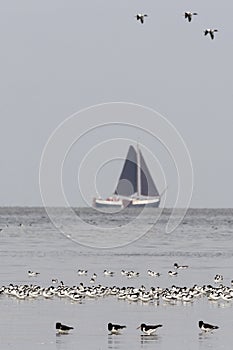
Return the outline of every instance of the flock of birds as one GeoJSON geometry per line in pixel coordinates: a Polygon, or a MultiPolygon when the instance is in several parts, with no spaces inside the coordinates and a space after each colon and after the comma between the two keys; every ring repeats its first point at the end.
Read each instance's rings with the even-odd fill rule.
{"type": "MultiPolygon", "coordinates": [[[[195,16],[199,14],[197,12],[185,11],[183,15],[188,22],[192,22],[193,16],[195,16]]],[[[218,30],[216,29],[206,29],[204,30],[204,34],[206,37],[208,34],[213,41],[216,32],[218,32],[218,30]]],[[[136,17],[136,20],[143,24],[145,20],[146,19],[144,18],[149,16],[146,14],[137,13],[135,17],[136,17]]]]}
{"type": "MultiPolygon", "coordinates": [[[[175,268],[175,270],[175,271],[168,270],[168,275],[173,276],[177,276],[178,274],[178,272],[176,270],[180,269],[184,269],[188,268],[188,265],[179,265],[178,263],[174,263],[173,267],[175,268]]],[[[130,270],[132,271],[121,270],[121,275],[125,276],[128,278],[139,277],[140,273],[135,271],[130,270]]],[[[161,273],[159,272],[153,271],[149,269],[147,271],[148,276],[157,277],[161,276],[161,273]]],[[[107,276],[113,277],[115,274],[115,272],[111,271],[105,269],[103,272],[104,275],[107,276]]],[[[77,272],[78,274],[83,276],[88,274],[88,270],[84,270],[80,269],[77,272]]],[[[94,283],[95,282],[97,277],[96,273],[94,273],[91,278],[90,281],[90,283],[94,283]]]]}
{"type": "MultiPolygon", "coordinates": [[[[170,304],[177,304],[191,303],[201,298],[205,298],[209,301],[214,302],[218,301],[229,302],[233,301],[233,281],[231,281],[231,286],[223,285],[223,276],[217,273],[213,279],[215,285],[199,285],[195,284],[191,287],[181,287],[174,285],[165,288],[157,287],[146,288],[143,284],[139,287],[129,286],[107,286],[96,283],[97,274],[93,274],[88,286],[81,282],[77,285],[69,286],[55,278],[51,280],[51,285],[44,287],[37,284],[11,284],[0,287],[0,295],[11,297],[22,300],[35,300],[38,298],[50,299],[57,298],[65,298],[74,302],[82,303],[84,299],[93,299],[98,300],[99,298],[114,297],[119,300],[123,300],[131,302],[136,302],[149,303],[153,305],[159,305],[160,301],[170,304]],[[94,280],[95,284],[91,284],[91,280],[94,280]]],[[[139,327],[142,333],[147,336],[154,335],[158,329],[164,325],[160,324],[150,324],[142,323],[139,327]]],[[[108,323],[107,330],[112,334],[121,334],[121,331],[127,326],[112,323],[108,323]]],[[[57,321],[56,326],[56,334],[67,334],[75,327],[65,325],[57,321]]],[[[219,327],[199,320],[198,325],[203,332],[211,332],[219,327]]],[[[183,270],[188,269],[188,265],[180,265],[174,262],[173,266],[176,271],[168,271],[169,275],[174,276],[178,274],[177,270],[183,270]]],[[[121,275],[130,278],[140,276],[139,272],[131,271],[121,270],[121,275]]],[[[28,270],[27,275],[36,278],[41,274],[39,272],[28,270]]],[[[151,270],[147,270],[148,276],[159,277],[160,273],[151,270]]],[[[116,273],[112,271],[104,270],[103,273],[104,276],[113,277],[116,273]]],[[[88,270],[78,269],[77,274],[84,277],[88,274],[88,270]]]]}
{"type": "Polygon", "coordinates": [[[120,287],[115,285],[113,286],[106,286],[102,284],[89,285],[85,285],[81,282],[77,285],[70,286],[56,279],[52,279],[52,284],[46,287],[43,287],[37,284],[15,284],[11,283],[8,285],[0,287],[0,296],[4,295],[21,300],[29,299],[31,300],[35,300],[39,298],[52,299],[56,297],[61,298],[65,298],[72,301],[79,302],[83,302],[84,299],[97,299],[101,297],[114,297],[119,300],[123,300],[131,302],[139,302],[159,305],[160,301],[172,304],[183,303],[191,303],[204,296],[209,301],[218,301],[229,302],[233,301],[233,280],[230,286],[223,285],[217,274],[214,279],[216,285],[199,285],[195,284],[191,287],[182,287],[174,285],[170,287],[154,287],[146,288],[143,284],[139,287],[131,286],[126,286],[120,287]]]}
{"type": "Polygon", "coordinates": [[[131,302],[156,303],[158,306],[160,301],[173,304],[176,303],[188,303],[193,302],[201,297],[205,297],[210,301],[221,301],[228,302],[233,301],[233,287],[226,286],[221,283],[215,286],[209,285],[204,285],[200,286],[195,284],[191,287],[181,287],[173,285],[169,288],[154,287],[146,288],[143,284],[139,287],[129,286],[125,287],[111,286],[105,286],[101,284],[95,285],[85,285],[81,282],[77,285],[69,286],[61,281],[56,285],[50,285],[46,287],[43,287],[37,284],[16,284],[10,283],[9,285],[0,287],[0,295],[10,296],[20,300],[41,298],[48,299],[52,299],[56,297],[61,298],[65,298],[72,301],[82,302],[86,298],[92,299],[95,298],[96,300],[101,297],[106,297],[110,296],[115,297],[119,300],[125,300],[131,302]]]}
{"type": "MultiPolygon", "coordinates": [[[[60,281],[56,278],[52,278],[50,286],[45,287],[35,284],[22,284],[18,285],[12,283],[7,286],[0,287],[0,295],[5,295],[12,296],[20,300],[27,299],[36,299],[40,297],[47,299],[51,299],[55,297],[64,298],[68,299],[72,301],[81,302],[86,298],[97,298],[101,297],[114,296],[119,300],[125,300],[131,302],[155,303],[158,305],[160,301],[173,304],[180,302],[185,303],[192,302],[201,297],[205,297],[210,301],[220,301],[229,302],[233,300],[233,279],[230,287],[223,284],[223,276],[217,273],[213,279],[215,286],[209,284],[200,286],[195,284],[191,287],[181,287],[173,285],[169,288],[154,287],[146,288],[143,284],[139,287],[129,286],[117,287],[119,286],[106,286],[101,284],[97,284],[97,274],[93,273],[88,286],[81,282],[77,285],[71,286],[67,285],[60,281]]],[[[169,276],[174,277],[178,275],[178,270],[188,269],[188,265],[181,265],[173,263],[174,270],[167,271],[169,276]]],[[[121,275],[129,279],[139,277],[141,273],[134,271],[121,270],[121,275]]],[[[147,269],[147,275],[151,277],[160,277],[161,273],[147,269]]],[[[39,276],[40,272],[28,270],[27,274],[30,278],[39,276]]],[[[104,269],[103,275],[107,277],[111,277],[115,276],[115,272],[104,269]]],[[[80,276],[87,276],[89,270],[78,269],[76,273],[80,276]]]]}
{"type": "MultiPolygon", "coordinates": [[[[127,271],[122,269],[121,271],[121,275],[125,276],[128,278],[139,277],[141,273],[134,271],[127,271]]],[[[148,269],[147,272],[148,275],[153,277],[157,277],[161,276],[161,273],[148,269]]],[[[179,265],[178,263],[174,263],[173,266],[175,270],[182,269],[187,269],[189,265],[179,265]]],[[[88,274],[88,270],[81,269],[77,269],[77,274],[81,276],[85,276],[88,274]]],[[[115,272],[106,269],[103,271],[103,275],[113,277],[115,274],[115,272]]],[[[34,277],[39,276],[40,272],[28,270],[28,276],[30,277],[34,277]]],[[[94,283],[96,282],[97,274],[93,273],[91,278],[90,279],[90,283],[94,283]]],[[[175,271],[169,270],[167,275],[173,276],[177,276],[179,272],[175,271]]],[[[52,283],[58,283],[58,279],[52,279],[52,283]]]]}
{"type": "MultiPolygon", "coordinates": [[[[161,324],[151,325],[143,323],[136,328],[138,329],[140,328],[142,333],[147,336],[154,336],[158,328],[163,327],[163,325],[161,324]]],[[[120,335],[122,330],[127,327],[125,326],[127,325],[122,325],[110,323],[109,322],[107,328],[111,335],[120,335]]],[[[74,327],[65,325],[57,321],[56,326],[56,332],[59,334],[68,334],[72,329],[73,331],[74,327]]],[[[198,322],[198,325],[201,330],[205,332],[211,332],[219,328],[218,326],[213,325],[206,323],[201,320],[201,321],[198,322]]]]}

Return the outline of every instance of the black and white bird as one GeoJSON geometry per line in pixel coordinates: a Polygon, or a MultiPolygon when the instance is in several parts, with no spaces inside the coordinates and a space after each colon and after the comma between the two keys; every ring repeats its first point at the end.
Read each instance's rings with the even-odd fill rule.
{"type": "Polygon", "coordinates": [[[168,271],[168,274],[171,276],[177,276],[178,274],[178,272],[176,271],[168,271]]]}
{"type": "Polygon", "coordinates": [[[174,265],[174,268],[179,269],[187,269],[188,267],[188,265],[178,265],[178,263],[174,263],[173,267],[174,265]]]}
{"type": "Polygon", "coordinates": [[[151,271],[153,270],[148,270],[147,272],[149,276],[158,277],[161,275],[159,272],[151,271]]]}
{"type": "Polygon", "coordinates": [[[124,277],[125,275],[126,277],[129,272],[125,270],[121,270],[121,273],[124,277]]]}
{"type": "Polygon", "coordinates": [[[105,276],[109,276],[113,277],[114,276],[114,272],[112,271],[104,270],[104,272],[103,272],[105,276]]]}
{"type": "Polygon", "coordinates": [[[219,274],[216,274],[214,278],[214,282],[217,283],[221,283],[223,280],[223,276],[219,274]]]}
{"type": "Polygon", "coordinates": [[[147,325],[143,323],[138,327],[136,328],[138,329],[140,328],[142,332],[146,334],[147,335],[153,335],[159,327],[160,327],[164,326],[160,324],[156,325],[147,325]]]}
{"type": "Polygon", "coordinates": [[[95,274],[94,272],[90,280],[90,283],[95,283],[97,276],[96,272],[95,274]]]}
{"type": "Polygon", "coordinates": [[[206,29],[204,32],[204,34],[205,36],[209,34],[212,40],[214,39],[214,33],[219,31],[216,29],[206,29]]]}
{"type": "Polygon", "coordinates": [[[188,22],[191,22],[192,18],[192,16],[197,15],[199,14],[195,12],[186,11],[185,13],[184,11],[184,16],[186,20],[187,18],[188,22]]]}
{"type": "Polygon", "coordinates": [[[210,324],[202,322],[204,321],[199,321],[198,326],[199,324],[199,328],[203,331],[207,332],[212,331],[219,328],[220,327],[212,325],[210,324]]]}
{"type": "Polygon", "coordinates": [[[74,329],[73,327],[62,324],[59,322],[57,322],[56,325],[56,331],[61,334],[68,334],[70,330],[74,329]]]}
{"type": "Polygon", "coordinates": [[[143,25],[144,21],[144,18],[149,16],[146,14],[139,14],[141,13],[138,14],[135,16],[137,20],[139,20],[143,25]]]}
{"type": "Polygon", "coordinates": [[[108,323],[108,331],[112,333],[110,334],[120,334],[120,331],[125,328],[127,327],[125,325],[121,325],[117,324],[108,323]]]}
{"type": "Polygon", "coordinates": [[[39,272],[35,272],[28,270],[28,276],[33,277],[34,277],[40,274],[39,272]]]}

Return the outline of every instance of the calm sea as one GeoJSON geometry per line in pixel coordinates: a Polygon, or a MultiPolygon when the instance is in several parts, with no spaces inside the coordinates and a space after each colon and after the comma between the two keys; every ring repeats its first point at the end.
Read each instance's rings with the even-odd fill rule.
{"type": "MultiPolygon", "coordinates": [[[[96,285],[113,286],[155,287],[168,288],[172,286],[215,285],[213,277],[217,274],[223,275],[223,284],[229,286],[233,277],[233,209],[202,209],[189,210],[182,222],[172,233],[166,233],[165,226],[171,214],[171,210],[149,209],[142,215],[131,209],[117,214],[101,213],[91,209],[77,209],[72,215],[63,209],[54,210],[52,214],[57,228],[51,222],[43,208],[0,208],[0,243],[0,286],[12,284],[36,284],[42,287],[50,286],[52,279],[56,278],[69,286],[79,285],[81,281],[89,287],[92,273],[97,273],[96,285]],[[167,274],[175,262],[190,266],[185,270],[178,270],[178,277],[172,277],[167,274]],[[140,277],[128,278],[121,275],[121,269],[138,271],[140,277]],[[148,269],[160,272],[161,277],[152,277],[147,274],[148,269]],[[104,269],[115,271],[114,277],[103,276],[104,269]],[[76,273],[79,268],[88,270],[87,276],[80,276],[76,273]],[[27,270],[41,272],[37,277],[28,277],[27,270]]],[[[1,311],[0,324],[0,349],[55,349],[59,350],[74,349],[171,349],[175,350],[220,349],[231,349],[233,338],[233,301],[228,302],[221,300],[212,303],[202,296],[191,302],[168,303],[161,299],[157,302],[148,303],[119,300],[114,296],[91,298],[86,297],[81,303],[62,298],[54,297],[50,299],[38,298],[21,300],[14,297],[0,294],[1,311]],[[141,323],[162,324],[155,337],[141,336],[141,331],[137,328],[141,323]],[[199,320],[218,325],[219,329],[212,334],[201,334],[197,324],[199,320]],[[124,324],[128,327],[119,335],[109,335],[107,329],[108,322],[124,324]],[[75,328],[70,334],[56,336],[55,323],[59,321],[75,328]]]]}

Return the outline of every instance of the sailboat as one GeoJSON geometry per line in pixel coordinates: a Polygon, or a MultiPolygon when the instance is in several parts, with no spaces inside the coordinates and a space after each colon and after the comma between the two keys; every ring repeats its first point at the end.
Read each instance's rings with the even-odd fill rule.
{"type": "Polygon", "coordinates": [[[150,173],[140,149],[138,144],[136,149],[130,144],[123,168],[113,195],[105,199],[99,198],[93,198],[93,207],[118,207],[123,208],[128,207],[135,207],[146,206],[159,207],[161,197],[150,173]]]}

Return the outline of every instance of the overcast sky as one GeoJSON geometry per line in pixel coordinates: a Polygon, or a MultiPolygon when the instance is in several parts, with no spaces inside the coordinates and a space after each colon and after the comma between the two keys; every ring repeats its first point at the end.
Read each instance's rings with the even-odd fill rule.
{"type": "MultiPolygon", "coordinates": [[[[216,1],[150,0],[139,1],[123,0],[26,0],[0,1],[0,35],[1,49],[0,53],[1,127],[0,149],[1,161],[0,205],[42,206],[39,188],[39,167],[42,151],[50,135],[58,125],[71,115],[83,108],[104,102],[123,101],[143,105],[156,110],[169,120],[181,134],[190,152],[194,173],[194,189],[191,207],[233,207],[232,185],[233,173],[232,151],[233,147],[233,65],[233,24],[232,20],[233,2],[229,0],[216,1]],[[182,15],[185,10],[198,11],[192,23],[187,23],[182,15]],[[207,28],[215,28],[219,30],[214,40],[204,36],[203,31],[207,28]],[[143,26],[137,22],[134,16],[137,12],[149,14],[143,26]]],[[[82,205],[82,200],[77,195],[71,204],[82,205]]],[[[127,151],[122,149],[118,157],[123,157],[127,151]]]]}

